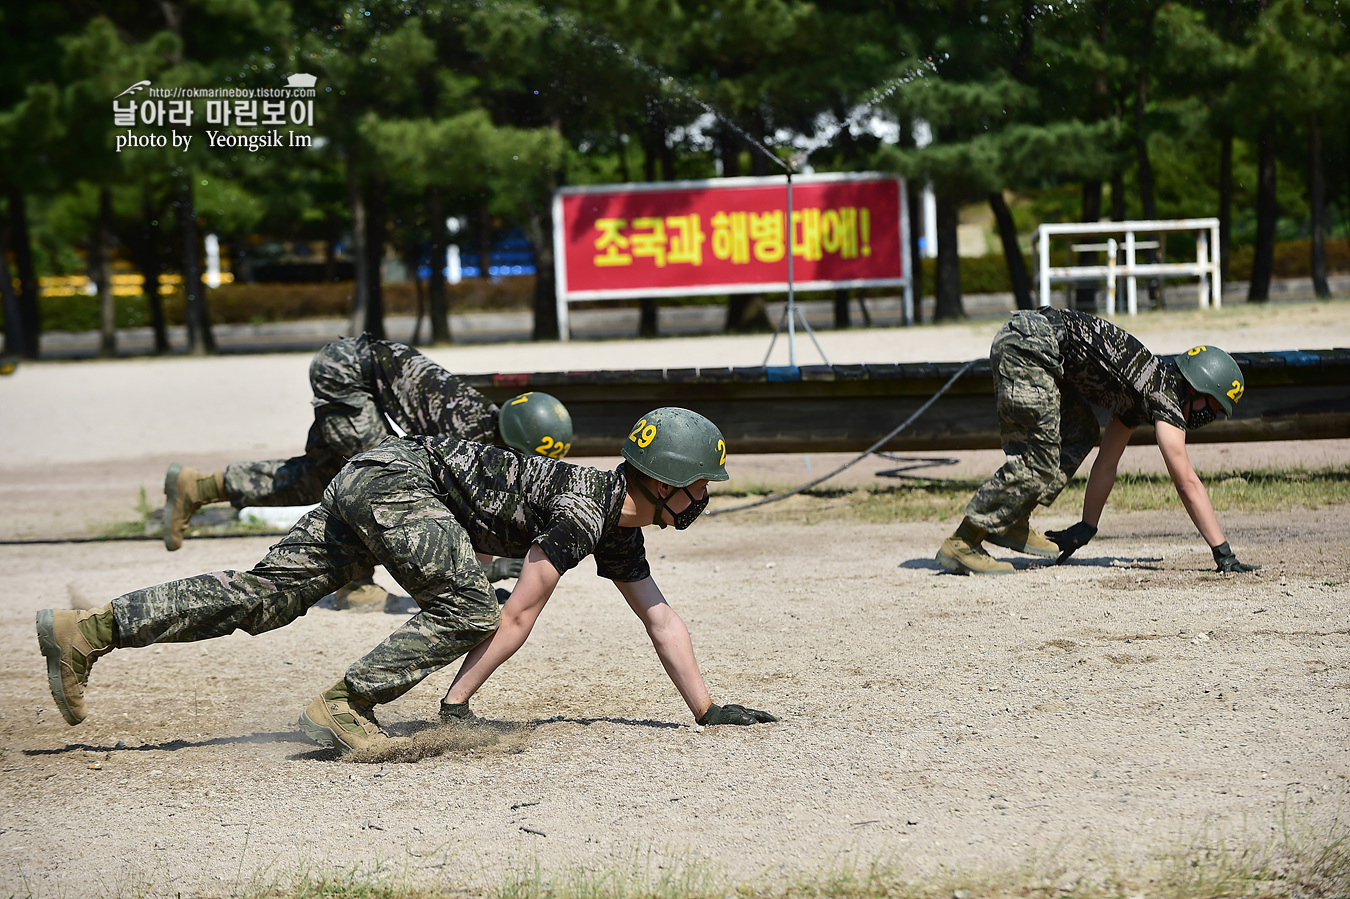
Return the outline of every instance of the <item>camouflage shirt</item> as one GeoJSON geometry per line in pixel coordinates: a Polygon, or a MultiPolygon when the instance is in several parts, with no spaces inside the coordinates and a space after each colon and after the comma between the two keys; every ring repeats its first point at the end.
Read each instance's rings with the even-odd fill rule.
{"type": "Polygon", "coordinates": [[[371,396],[380,412],[408,435],[448,436],[488,444],[498,443],[498,408],[474,388],[408,345],[364,335],[339,340],[325,346],[310,373],[316,392],[315,405],[343,401],[359,408],[362,396],[371,396]]]}
{"type": "Polygon", "coordinates": [[[1110,410],[1131,428],[1160,420],[1185,430],[1186,422],[1181,410],[1182,378],[1175,364],[1148,351],[1139,340],[1115,325],[1089,313],[1045,307],[1040,310],[1055,326],[1064,366],[1064,378],[1089,401],[1110,410]]]}
{"type": "MultiPolygon", "coordinates": [[[[641,528],[618,526],[626,492],[626,478],[622,470],[604,471],[501,448],[447,438],[419,437],[406,442],[422,447],[429,459],[432,478],[443,491],[441,499],[467,531],[476,551],[512,558],[523,558],[531,545],[537,543],[560,574],[574,568],[585,556],[594,554],[598,575],[626,583],[650,576],[641,528]]],[[[377,453],[394,444],[388,440],[372,453],[377,453]]]]}

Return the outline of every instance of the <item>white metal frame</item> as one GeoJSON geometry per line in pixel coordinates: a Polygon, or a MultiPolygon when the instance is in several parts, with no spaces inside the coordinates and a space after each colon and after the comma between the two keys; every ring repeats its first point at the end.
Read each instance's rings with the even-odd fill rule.
{"type": "Polygon", "coordinates": [[[561,341],[570,340],[569,303],[581,300],[612,300],[669,296],[685,296],[745,293],[788,293],[790,300],[794,291],[883,286],[898,286],[903,288],[903,315],[906,326],[914,323],[913,265],[918,263],[910,258],[910,224],[908,214],[907,180],[891,174],[872,172],[853,173],[826,173],[794,176],[740,177],[659,182],[583,185],[563,187],[554,194],[552,212],[557,315],[561,341]],[[656,192],[682,188],[782,185],[788,193],[789,209],[792,182],[798,185],[858,180],[892,180],[900,182],[899,205],[902,277],[829,281],[792,282],[791,277],[791,252],[789,258],[789,281],[738,285],[707,285],[696,287],[659,288],[589,291],[567,291],[566,241],[563,229],[563,195],[596,192],[656,192]]]}
{"type": "Polygon", "coordinates": [[[1114,315],[1117,278],[1126,278],[1128,315],[1137,314],[1137,279],[1141,277],[1189,276],[1198,278],[1198,306],[1220,308],[1222,303],[1219,249],[1219,222],[1217,218],[1196,219],[1044,224],[1037,229],[1039,293],[1041,306],[1051,306],[1050,290],[1052,282],[1104,279],[1107,284],[1109,314],[1114,315]],[[1197,232],[1197,261],[1184,263],[1138,263],[1136,256],[1137,250],[1155,247],[1156,243],[1137,241],[1137,233],[1197,232]],[[1108,237],[1103,244],[1076,244],[1073,249],[1079,251],[1107,251],[1107,264],[1053,267],[1049,265],[1050,242],[1053,237],[1108,237]],[[1124,250],[1124,264],[1119,261],[1120,249],[1124,250]]]}

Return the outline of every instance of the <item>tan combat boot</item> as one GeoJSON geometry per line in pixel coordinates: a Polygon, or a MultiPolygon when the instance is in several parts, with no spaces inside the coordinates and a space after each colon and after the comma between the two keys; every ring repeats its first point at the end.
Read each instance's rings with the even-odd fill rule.
{"type": "Polygon", "coordinates": [[[355,579],[345,586],[337,590],[334,595],[334,608],[339,610],[366,611],[384,611],[390,595],[388,591],[373,581],[373,574],[355,579]]]}
{"type": "Polygon", "coordinates": [[[113,633],[115,626],[110,605],[97,610],[40,610],[36,617],[36,629],[41,651],[47,661],[49,687],[54,700],[68,724],[77,726],[87,715],[84,692],[93,662],[113,649],[113,633]]]}
{"type": "Polygon", "coordinates": [[[1009,563],[994,559],[982,548],[981,543],[986,533],[964,518],[956,532],[943,543],[935,558],[938,563],[950,571],[961,574],[998,575],[1014,573],[1015,567],[1009,563]]]}
{"type": "Polygon", "coordinates": [[[1029,519],[1025,518],[1013,524],[1003,535],[989,533],[985,538],[988,542],[1020,553],[1049,558],[1057,558],[1061,551],[1058,545],[1054,543],[1031,527],[1029,519]]]}
{"type": "Polygon", "coordinates": [[[181,547],[187,525],[197,510],[207,504],[226,501],[222,472],[207,473],[184,467],[178,463],[172,463],[167,470],[164,485],[166,499],[164,513],[163,536],[166,548],[172,552],[181,547]]]}
{"type": "Polygon", "coordinates": [[[352,702],[344,679],[313,700],[298,720],[298,725],[308,738],[322,746],[336,749],[343,754],[360,749],[385,747],[396,741],[381,730],[371,707],[352,702]]]}

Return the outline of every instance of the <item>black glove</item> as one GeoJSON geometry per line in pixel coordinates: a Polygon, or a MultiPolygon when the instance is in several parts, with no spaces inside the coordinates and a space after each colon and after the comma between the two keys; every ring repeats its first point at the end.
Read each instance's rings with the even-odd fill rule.
{"type": "Polygon", "coordinates": [[[518,577],[521,571],[523,560],[500,557],[489,563],[481,563],[488,581],[492,583],[518,577]]]}
{"type": "Polygon", "coordinates": [[[758,723],[775,722],[779,720],[770,713],[734,704],[722,706],[712,703],[703,716],[697,719],[697,723],[704,726],[725,725],[752,725],[758,723]]]}
{"type": "Polygon", "coordinates": [[[1221,573],[1239,573],[1259,570],[1262,566],[1240,563],[1232,551],[1227,541],[1212,549],[1212,553],[1217,565],[1217,571],[1221,573]]]}
{"type": "Polygon", "coordinates": [[[1098,532],[1097,528],[1083,521],[1063,530],[1050,530],[1045,532],[1045,536],[1052,541],[1060,548],[1061,552],[1055,564],[1061,564],[1079,548],[1087,544],[1098,532]]]}
{"type": "Polygon", "coordinates": [[[444,724],[476,725],[484,721],[470,710],[468,702],[458,703],[451,703],[441,700],[439,716],[441,721],[444,724]]]}

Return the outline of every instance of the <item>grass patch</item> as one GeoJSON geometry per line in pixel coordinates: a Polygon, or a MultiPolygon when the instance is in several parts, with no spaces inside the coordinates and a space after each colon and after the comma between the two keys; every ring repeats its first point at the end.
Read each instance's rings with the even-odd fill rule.
{"type": "MultiPolygon", "coordinates": [[[[756,508],[745,513],[775,519],[807,517],[812,523],[830,520],[855,520],[874,523],[944,519],[959,516],[972,494],[983,483],[982,479],[915,479],[874,488],[833,489],[825,487],[811,489],[786,501],[756,508]]],[[[1317,508],[1350,502],[1350,465],[1316,470],[1267,470],[1200,473],[1217,511],[1275,512],[1299,508],[1317,508]]],[[[1114,511],[1184,510],[1170,479],[1164,474],[1128,474],[1118,477],[1107,506],[1114,511]]],[[[716,493],[715,512],[785,491],[757,485],[738,491],[716,493]]],[[[1056,502],[1057,508],[1081,510],[1087,478],[1072,479],[1056,502]]]]}
{"type": "MultiPolygon", "coordinates": [[[[886,858],[844,863],[820,872],[785,876],[767,872],[755,879],[736,882],[707,860],[649,853],[596,869],[570,865],[550,872],[537,860],[505,870],[496,885],[480,887],[447,884],[415,884],[408,873],[391,870],[387,862],[374,871],[303,872],[290,878],[274,871],[231,893],[249,899],[570,899],[1061,899],[1238,899],[1342,899],[1350,894],[1350,836],[1345,825],[1335,820],[1328,828],[1286,827],[1266,845],[1251,845],[1211,835],[1167,855],[1136,865],[1122,864],[1099,850],[1071,861],[1061,855],[1030,859],[1014,869],[947,873],[928,877],[909,876],[900,862],[886,858]]],[[[445,870],[454,870],[453,851],[448,846],[445,870]]]]}

